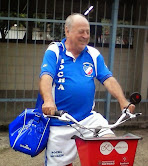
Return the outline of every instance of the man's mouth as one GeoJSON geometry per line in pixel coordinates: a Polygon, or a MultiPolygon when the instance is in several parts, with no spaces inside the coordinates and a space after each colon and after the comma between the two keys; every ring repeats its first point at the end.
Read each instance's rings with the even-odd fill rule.
{"type": "Polygon", "coordinates": [[[85,44],[89,41],[87,40],[81,40],[79,41],[83,44],[85,44]]]}

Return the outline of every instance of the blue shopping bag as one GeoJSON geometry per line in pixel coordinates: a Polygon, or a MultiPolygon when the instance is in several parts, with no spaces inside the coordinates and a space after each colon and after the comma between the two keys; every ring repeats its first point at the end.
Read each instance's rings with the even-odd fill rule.
{"type": "Polygon", "coordinates": [[[29,109],[27,108],[14,120],[9,124],[9,138],[10,144],[13,149],[17,151],[19,151],[32,156],[33,157],[37,155],[41,152],[46,148],[50,130],[50,119],[43,116],[42,112],[37,109],[29,109]]]}
{"type": "MultiPolygon", "coordinates": [[[[37,100],[36,104],[35,109],[25,109],[15,120],[10,123],[9,128],[9,138],[10,144],[13,149],[17,151],[23,152],[23,153],[31,155],[33,157],[37,155],[42,151],[44,150],[47,145],[50,129],[50,119],[46,117],[46,119],[43,115],[42,111],[42,105],[44,102],[39,92],[38,94],[37,100]]],[[[57,72],[58,72],[62,56],[62,54],[63,46],[61,42],[54,42],[59,48],[59,56],[57,66],[57,72]]]]}

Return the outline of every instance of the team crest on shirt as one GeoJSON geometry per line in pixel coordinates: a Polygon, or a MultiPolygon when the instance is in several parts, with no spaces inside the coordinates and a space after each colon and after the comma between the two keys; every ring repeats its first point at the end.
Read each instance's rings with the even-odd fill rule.
{"type": "Polygon", "coordinates": [[[86,76],[91,77],[93,72],[93,65],[91,63],[87,62],[83,63],[83,69],[86,75],[86,76]]]}

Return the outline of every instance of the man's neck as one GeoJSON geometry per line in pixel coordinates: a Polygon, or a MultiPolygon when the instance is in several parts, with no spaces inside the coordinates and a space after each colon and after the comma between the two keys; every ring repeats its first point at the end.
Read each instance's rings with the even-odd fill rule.
{"type": "Polygon", "coordinates": [[[75,58],[76,58],[80,55],[81,51],[76,48],[73,48],[71,44],[69,44],[66,40],[65,44],[66,50],[72,53],[75,58]]]}

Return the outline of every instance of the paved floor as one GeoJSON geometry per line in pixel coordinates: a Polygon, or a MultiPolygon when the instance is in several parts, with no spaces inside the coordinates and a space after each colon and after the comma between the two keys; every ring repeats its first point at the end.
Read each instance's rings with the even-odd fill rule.
{"type": "MultiPolygon", "coordinates": [[[[11,149],[9,145],[8,132],[0,132],[0,166],[43,166],[44,158],[44,152],[33,158],[32,158],[29,156],[19,152],[15,152],[15,151],[11,149]]],[[[147,166],[148,164],[148,129],[139,130],[131,130],[127,129],[129,130],[119,130],[115,131],[117,135],[124,135],[125,133],[129,133],[129,132],[139,136],[143,137],[143,139],[139,141],[135,159],[134,166],[147,166]]],[[[79,158],[78,158],[74,161],[73,165],[76,166],[80,166],[79,158]]]]}

